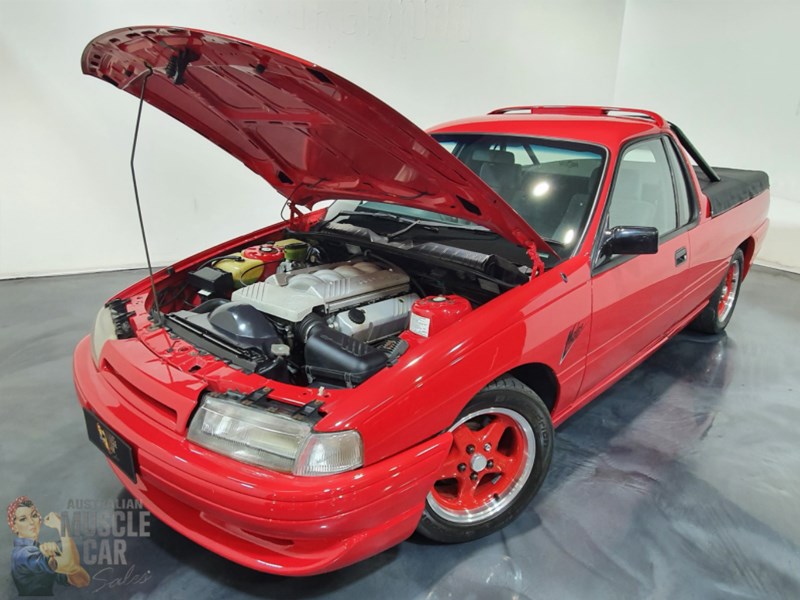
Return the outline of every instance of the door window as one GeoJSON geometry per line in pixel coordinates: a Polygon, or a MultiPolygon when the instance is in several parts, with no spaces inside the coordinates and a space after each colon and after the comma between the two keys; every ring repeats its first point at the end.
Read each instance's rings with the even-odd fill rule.
{"type": "Polygon", "coordinates": [[[678,222],[672,172],[660,138],[653,138],[632,145],[625,150],[620,161],[608,212],[608,229],[618,226],[635,226],[656,227],[661,237],[677,228],[678,222]]]}

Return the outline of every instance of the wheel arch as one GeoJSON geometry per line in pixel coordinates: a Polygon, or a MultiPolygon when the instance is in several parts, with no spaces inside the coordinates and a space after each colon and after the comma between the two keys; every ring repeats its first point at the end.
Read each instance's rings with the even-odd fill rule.
{"type": "Polygon", "coordinates": [[[737,248],[741,249],[744,255],[744,260],[742,280],[747,276],[753,261],[755,248],[755,241],[753,237],[749,237],[737,248]]]}
{"type": "Polygon", "coordinates": [[[510,370],[508,374],[514,377],[533,390],[542,400],[550,413],[552,414],[557,403],[560,387],[557,377],[553,369],[543,363],[526,363],[518,366],[510,370]]]}

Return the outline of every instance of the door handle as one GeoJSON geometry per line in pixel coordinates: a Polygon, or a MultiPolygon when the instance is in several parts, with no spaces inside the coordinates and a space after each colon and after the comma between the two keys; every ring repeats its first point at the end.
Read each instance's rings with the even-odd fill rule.
{"type": "Polygon", "coordinates": [[[687,257],[687,251],[685,247],[680,247],[675,253],[675,263],[676,267],[681,265],[682,263],[686,261],[687,257]]]}

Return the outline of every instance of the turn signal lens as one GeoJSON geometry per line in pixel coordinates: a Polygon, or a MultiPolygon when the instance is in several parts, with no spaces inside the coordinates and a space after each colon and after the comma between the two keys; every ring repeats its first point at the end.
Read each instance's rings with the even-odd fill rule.
{"type": "Polygon", "coordinates": [[[357,431],[344,431],[329,433],[315,433],[310,436],[300,453],[295,464],[293,472],[297,475],[318,476],[339,473],[359,468],[363,465],[363,445],[361,437],[357,431]]]}

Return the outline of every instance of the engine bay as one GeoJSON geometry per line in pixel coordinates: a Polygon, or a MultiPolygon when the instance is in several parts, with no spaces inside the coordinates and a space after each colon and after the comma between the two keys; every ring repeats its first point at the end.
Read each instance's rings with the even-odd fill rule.
{"type": "Polygon", "coordinates": [[[308,231],[285,231],[283,239],[269,240],[208,260],[191,270],[177,275],[158,293],[166,329],[172,335],[242,371],[297,385],[343,388],[357,386],[381,370],[394,364],[413,342],[434,334],[500,293],[528,279],[521,273],[500,269],[498,279],[497,256],[427,242],[412,247],[406,244],[387,245],[383,240],[359,239],[359,232],[343,230],[341,225],[308,231]]]}

